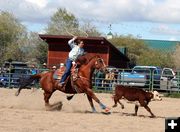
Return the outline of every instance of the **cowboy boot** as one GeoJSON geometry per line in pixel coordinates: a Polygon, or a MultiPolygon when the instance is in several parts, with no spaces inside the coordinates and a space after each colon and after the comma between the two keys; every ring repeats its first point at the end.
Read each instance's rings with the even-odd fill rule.
{"type": "Polygon", "coordinates": [[[63,87],[65,83],[66,82],[60,82],[62,83],[58,83],[58,87],[63,88],[63,87]]]}

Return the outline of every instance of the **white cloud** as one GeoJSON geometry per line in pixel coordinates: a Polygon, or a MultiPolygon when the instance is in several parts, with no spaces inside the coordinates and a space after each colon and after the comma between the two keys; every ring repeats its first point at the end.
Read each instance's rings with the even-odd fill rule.
{"type": "Polygon", "coordinates": [[[177,41],[177,38],[173,36],[169,38],[169,41],[177,41]]]}
{"type": "Polygon", "coordinates": [[[134,21],[138,22],[144,21],[149,22],[172,23],[180,23],[180,1],[178,0],[121,0],[75,0],[77,1],[71,0],[18,0],[12,1],[14,0],[0,0],[0,10],[12,12],[17,18],[24,22],[42,23],[46,23],[57,9],[58,8],[65,8],[69,11],[73,13],[74,15],[82,20],[89,20],[102,22],[107,23],[120,23],[126,21],[130,22],[134,21]]]}
{"type": "MultiPolygon", "coordinates": [[[[55,10],[49,9],[47,7],[43,7],[44,5],[43,3],[41,6],[39,2],[37,2],[37,3],[33,0],[35,2],[28,2],[31,0],[18,0],[14,1],[10,0],[0,0],[0,10],[3,11],[7,11],[13,13],[19,20],[23,22],[36,23],[48,23],[46,22],[50,19],[49,18],[55,10]]],[[[46,0],[40,0],[41,2],[44,1],[48,1],[46,0]]]]}
{"type": "Polygon", "coordinates": [[[157,27],[153,27],[150,31],[152,34],[156,34],[167,35],[172,35],[179,36],[180,34],[180,30],[179,29],[175,29],[168,26],[169,25],[162,24],[157,27]]]}
{"type": "Polygon", "coordinates": [[[47,0],[24,0],[30,3],[32,3],[42,8],[46,6],[48,2],[47,0]]]}
{"type": "Polygon", "coordinates": [[[179,14],[180,16],[180,1],[178,0],[165,0],[165,1],[161,3],[157,3],[153,5],[152,6],[148,11],[147,16],[148,14],[148,20],[156,22],[174,23],[179,23],[180,21],[179,14]]]}
{"type": "Polygon", "coordinates": [[[82,0],[76,0],[76,2],[73,1],[75,0],[69,0],[67,1],[62,3],[61,5],[69,10],[79,17],[84,18],[82,17],[104,21],[118,22],[127,21],[147,21],[156,22],[175,23],[179,23],[180,21],[180,16],[179,18],[180,12],[180,7],[177,5],[180,5],[180,1],[178,0],[135,0],[137,1],[131,0],[118,0],[114,1],[110,0],[96,0],[92,1],[82,0]]]}

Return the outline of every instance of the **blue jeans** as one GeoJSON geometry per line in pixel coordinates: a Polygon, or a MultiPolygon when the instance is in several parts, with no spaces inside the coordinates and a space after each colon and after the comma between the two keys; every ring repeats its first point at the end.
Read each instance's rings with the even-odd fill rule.
{"type": "Polygon", "coordinates": [[[71,73],[72,61],[73,60],[67,59],[66,64],[66,70],[62,77],[60,81],[60,83],[65,82],[65,81],[70,74],[71,73]]]}

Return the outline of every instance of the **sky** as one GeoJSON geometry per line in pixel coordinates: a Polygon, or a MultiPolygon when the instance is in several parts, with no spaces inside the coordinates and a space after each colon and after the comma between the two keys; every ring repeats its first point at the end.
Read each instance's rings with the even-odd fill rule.
{"type": "Polygon", "coordinates": [[[102,32],[105,36],[110,30],[113,34],[124,35],[128,35],[130,34],[136,37],[144,39],[161,40],[180,41],[180,0],[0,0],[0,11],[7,11],[13,14],[21,23],[27,27],[28,31],[43,33],[48,24],[52,15],[56,12],[58,8],[64,8],[68,11],[72,13],[76,16],[80,22],[90,22],[97,27],[98,31],[102,32]],[[111,23],[111,29],[108,27],[111,23]]]}

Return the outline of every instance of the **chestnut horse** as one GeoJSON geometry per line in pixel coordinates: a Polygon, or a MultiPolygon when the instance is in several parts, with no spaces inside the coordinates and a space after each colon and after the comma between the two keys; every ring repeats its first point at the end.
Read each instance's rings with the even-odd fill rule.
{"type": "Polygon", "coordinates": [[[91,107],[92,108],[92,112],[96,112],[93,102],[92,98],[93,99],[97,102],[104,111],[106,113],[110,113],[109,110],[109,108],[107,107],[97,98],[92,89],[92,79],[93,73],[95,69],[104,71],[106,70],[106,66],[103,59],[98,55],[95,56],[90,58],[89,56],[85,55],[78,58],[77,62],[79,65],[80,63],[80,67],[78,71],[78,78],[74,81],[72,81],[71,76],[66,80],[66,83],[63,88],[60,88],[58,85],[59,81],[53,79],[53,76],[54,72],[52,71],[46,72],[48,73],[43,73],[32,75],[29,79],[25,79],[21,85],[16,93],[16,96],[18,96],[22,88],[32,83],[33,80],[40,79],[40,84],[42,88],[44,91],[44,99],[46,108],[52,106],[49,104],[49,100],[51,96],[56,90],[60,90],[62,92],[70,94],[85,93],[86,93],[88,99],[91,107]]]}

